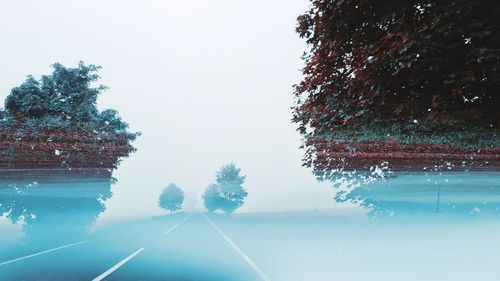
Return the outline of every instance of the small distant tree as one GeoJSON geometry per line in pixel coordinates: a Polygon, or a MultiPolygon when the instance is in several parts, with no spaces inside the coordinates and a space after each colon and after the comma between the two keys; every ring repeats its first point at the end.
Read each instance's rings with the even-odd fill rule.
{"type": "Polygon", "coordinates": [[[159,198],[159,200],[158,205],[162,208],[166,210],[168,210],[172,213],[175,211],[182,209],[182,205],[184,200],[184,193],[176,184],[172,183],[165,188],[164,189],[159,198]]]}
{"type": "Polygon", "coordinates": [[[220,189],[218,185],[214,184],[210,184],[206,189],[205,192],[202,197],[205,208],[210,212],[212,212],[218,209],[221,204],[220,189]]]}
{"type": "Polygon", "coordinates": [[[229,164],[225,165],[216,173],[216,182],[207,187],[203,196],[204,205],[208,211],[213,212],[213,211],[220,210],[228,214],[233,213],[238,208],[242,206],[246,197],[248,194],[242,186],[245,181],[246,176],[241,175],[241,169],[237,167],[233,162],[229,164]]]}

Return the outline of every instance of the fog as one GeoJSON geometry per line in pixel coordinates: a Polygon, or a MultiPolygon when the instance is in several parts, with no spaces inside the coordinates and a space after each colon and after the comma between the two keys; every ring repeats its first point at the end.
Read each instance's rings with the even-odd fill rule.
{"type": "Polygon", "coordinates": [[[0,181],[0,228],[0,276],[5,280],[91,280],[127,256],[134,258],[112,273],[106,280],[237,280],[241,281],[270,280],[302,281],[307,280],[464,280],[496,280],[500,273],[498,262],[500,226],[500,172],[465,173],[449,172],[444,174],[408,173],[396,173],[389,179],[375,182],[355,192],[371,206],[355,212],[351,209],[286,212],[282,213],[242,213],[229,216],[206,213],[192,213],[180,212],[170,215],[127,221],[102,220],[95,225],[96,219],[105,211],[102,199],[109,198],[110,182],[79,182],[39,183],[37,188],[23,188],[21,181],[12,188],[12,181],[0,181]],[[436,211],[437,185],[441,185],[441,207],[436,211]]]}
{"type": "Polygon", "coordinates": [[[316,182],[309,169],[301,166],[300,137],[291,123],[292,85],[300,80],[301,56],[306,46],[294,31],[296,17],[308,7],[308,1],[301,0],[263,1],[217,0],[213,1],[111,0],[74,1],[56,0],[37,1],[17,0],[0,2],[0,33],[2,37],[2,51],[0,55],[0,102],[7,96],[11,88],[21,84],[27,74],[38,76],[50,72],[50,64],[57,62],[73,67],[80,61],[103,66],[100,82],[111,88],[99,98],[99,108],[116,108],[134,131],[142,131],[143,135],[136,142],[137,152],[124,160],[114,175],[119,182],[111,188],[114,196],[106,202],[106,210],[103,217],[152,215],[163,212],[156,205],[161,189],[170,182],[174,182],[184,189],[186,196],[185,208],[189,210],[202,209],[200,195],[204,188],[214,180],[216,169],[228,162],[236,162],[247,176],[245,187],[249,193],[246,204],[238,211],[247,212],[320,209],[334,207],[333,190],[330,184],[316,182]]]}

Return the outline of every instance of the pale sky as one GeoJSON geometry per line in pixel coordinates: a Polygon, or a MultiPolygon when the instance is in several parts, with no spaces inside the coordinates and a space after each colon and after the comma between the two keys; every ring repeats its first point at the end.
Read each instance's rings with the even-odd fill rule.
{"type": "Polygon", "coordinates": [[[192,1],[148,0],[24,0],[0,1],[0,29],[2,48],[0,55],[0,101],[29,74],[38,75],[50,73],[50,64],[57,62],[72,67],[82,60],[89,64],[101,64],[101,83],[111,88],[99,98],[99,108],[116,108],[133,129],[144,133],[134,145],[140,150],[126,159],[114,174],[119,181],[113,188],[115,196],[106,203],[107,209],[103,217],[122,215],[147,215],[161,213],[156,203],[162,188],[169,182],[175,182],[186,191],[186,209],[201,209],[201,194],[204,188],[214,180],[216,170],[225,163],[236,162],[247,176],[245,187],[249,193],[246,204],[238,211],[245,212],[334,208],[332,186],[328,183],[317,183],[310,170],[301,166],[300,136],[291,122],[292,85],[300,80],[301,56],[306,46],[294,31],[296,17],[308,8],[308,0],[196,0],[192,1]]]}

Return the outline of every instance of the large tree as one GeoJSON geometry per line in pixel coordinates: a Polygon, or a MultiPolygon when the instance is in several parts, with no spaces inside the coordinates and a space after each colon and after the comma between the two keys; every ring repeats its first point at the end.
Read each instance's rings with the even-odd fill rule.
{"type": "Polygon", "coordinates": [[[86,65],[81,61],[76,68],[68,68],[56,63],[52,65],[54,71],[49,75],[44,75],[38,80],[30,76],[19,86],[12,89],[10,94],[5,98],[5,111],[0,114],[2,129],[11,129],[19,132],[60,131],[82,131],[106,134],[127,134],[128,125],[119,116],[116,110],[108,109],[101,112],[97,109],[97,97],[108,87],[101,85],[93,86],[100,78],[97,73],[100,67],[93,65],[86,65]]]}
{"type": "Polygon", "coordinates": [[[97,98],[107,87],[100,85],[95,85],[100,78],[98,74],[99,66],[85,64],[81,61],[76,68],[68,68],[57,63],[52,65],[54,71],[49,75],[43,75],[39,80],[30,75],[20,86],[13,88],[5,100],[5,109],[0,111],[0,167],[74,167],[113,168],[117,166],[121,157],[126,157],[136,149],[130,144],[140,133],[128,132],[128,124],[121,119],[116,110],[108,109],[101,111],[97,110],[97,98]]]}
{"type": "Polygon", "coordinates": [[[500,144],[498,136],[500,131],[500,23],[500,2],[492,0],[446,0],[440,1],[418,0],[387,1],[365,0],[313,0],[310,9],[298,18],[297,32],[308,43],[308,49],[304,54],[303,80],[294,87],[296,100],[293,119],[304,138],[306,151],[305,165],[314,165],[314,160],[325,156],[317,144],[326,140],[336,142],[354,142],[372,139],[405,142],[420,142],[449,143],[459,146],[481,147],[500,144]]]}
{"type": "Polygon", "coordinates": [[[225,165],[216,173],[216,182],[207,187],[203,196],[204,204],[208,211],[213,212],[211,211],[220,210],[229,214],[234,212],[238,208],[242,206],[246,197],[248,194],[242,186],[245,181],[246,176],[241,175],[241,169],[233,163],[225,165]]]}

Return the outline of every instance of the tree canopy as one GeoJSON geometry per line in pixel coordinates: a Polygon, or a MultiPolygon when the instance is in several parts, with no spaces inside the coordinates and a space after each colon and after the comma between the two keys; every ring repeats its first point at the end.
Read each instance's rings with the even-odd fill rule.
{"type": "Polygon", "coordinates": [[[40,80],[29,75],[22,84],[12,89],[10,93],[5,100],[5,108],[0,110],[0,142],[2,146],[0,150],[0,167],[64,167],[115,168],[119,162],[121,157],[126,157],[136,149],[130,144],[141,134],[128,131],[128,124],[121,119],[117,111],[113,109],[99,111],[97,107],[97,99],[108,87],[101,85],[95,85],[100,78],[97,73],[100,67],[95,65],[87,65],[81,62],[74,68],[68,68],[58,63],[52,65],[53,70],[51,74],[41,76],[40,80]]]}
{"type": "Polygon", "coordinates": [[[184,193],[181,188],[179,188],[176,184],[172,183],[171,183],[163,190],[159,198],[159,200],[158,205],[162,208],[166,210],[168,210],[172,212],[175,211],[182,209],[182,205],[184,200],[184,193]]]}
{"type": "Polygon", "coordinates": [[[204,204],[208,211],[212,212],[218,210],[220,210],[226,213],[233,213],[238,208],[242,206],[246,197],[248,194],[242,186],[244,184],[246,176],[241,175],[241,169],[233,163],[224,165],[217,173],[215,183],[208,186],[202,196],[204,204]]]}
{"type": "Polygon", "coordinates": [[[13,130],[17,132],[62,131],[83,131],[98,134],[126,134],[132,138],[137,134],[127,133],[128,125],[119,116],[117,111],[113,109],[107,109],[100,112],[97,108],[97,98],[107,87],[102,85],[98,86],[93,86],[100,78],[97,72],[101,67],[93,65],[86,65],[81,61],[76,68],[67,68],[58,63],[52,64],[53,72],[49,75],[44,75],[38,80],[30,76],[19,86],[12,89],[10,94],[5,98],[5,110],[0,111],[0,130],[13,130]]]}
{"type": "Polygon", "coordinates": [[[296,102],[293,108],[293,120],[304,137],[306,152],[305,162],[308,166],[318,156],[316,142],[327,139],[334,141],[354,141],[370,139],[393,140],[407,142],[448,142],[454,144],[475,146],[500,145],[498,135],[500,131],[500,24],[500,3],[493,0],[480,0],[476,1],[458,0],[433,1],[423,0],[385,1],[367,0],[313,0],[310,9],[304,14],[298,17],[297,32],[308,43],[308,49],[304,54],[303,80],[294,87],[296,102]]]}

